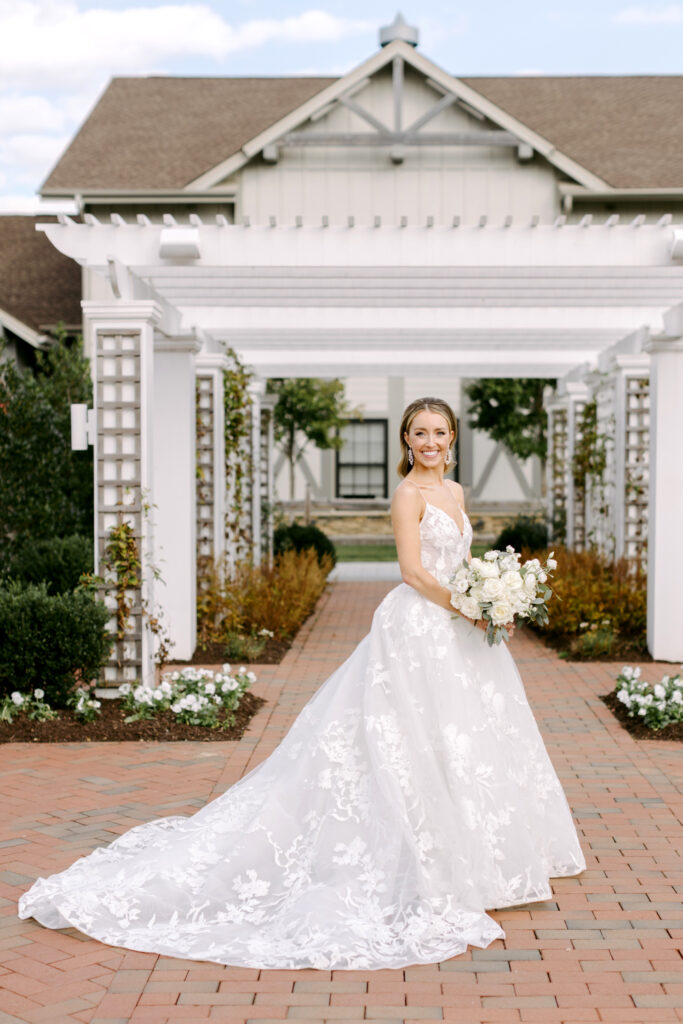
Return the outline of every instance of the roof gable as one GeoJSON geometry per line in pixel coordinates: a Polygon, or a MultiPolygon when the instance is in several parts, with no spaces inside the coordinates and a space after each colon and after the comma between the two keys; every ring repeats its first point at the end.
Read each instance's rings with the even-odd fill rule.
{"type": "Polygon", "coordinates": [[[579,183],[590,188],[606,188],[606,182],[578,163],[528,126],[472,88],[465,81],[455,78],[421,55],[409,44],[396,39],[365,62],[277,121],[271,124],[262,132],[241,146],[241,150],[191,182],[187,189],[210,189],[238,170],[265,148],[317,115],[331,104],[340,101],[366,79],[376,74],[398,58],[424,76],[427,81],[435,84],[442,93],[451,94],[466,103],[500,128],[508,132],[540,153],[552,164],[579,183]]]}

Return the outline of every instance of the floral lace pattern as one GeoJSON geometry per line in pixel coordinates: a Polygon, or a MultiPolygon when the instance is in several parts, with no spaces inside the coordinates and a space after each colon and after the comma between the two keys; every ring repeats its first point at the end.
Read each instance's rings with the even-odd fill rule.
{"type": "MultiPolygon", "coordinates": [[[[58,874],[40,880],[21,898],[19,913],[52,928],[71,926],[115,946],[191,959],[263,968],[395,968],[454,957],[470,944],[483,947],[505,933],[485,910],[548,898],[550,877],[578,874],[585,865],[569,808],[531,713],[517,669],[504,644],[489,649],[481,632],[401,583],[378,606],[370,633],[309,701],[276,751],[241,781],[190,818],[165,818],[138,826],[58,874]]],[[[421,525],[423,565],[437,578],[452,572],[469,550],[472,528],[465,517],[463,533],[445,512],[428,504],[421,525]]]]}

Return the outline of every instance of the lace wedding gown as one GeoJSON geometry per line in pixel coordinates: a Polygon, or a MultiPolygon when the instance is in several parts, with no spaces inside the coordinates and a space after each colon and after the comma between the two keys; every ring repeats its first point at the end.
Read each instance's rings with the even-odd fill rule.
{"type": "MultiPolygon", "coordinates": [[[[276,751],[242,780],[190,818],[171,817],[138,826],[54,876],[39,879],[21,899],[19,913],[53,929],[71,925],[108,944],[178,957],[263,968],[394,968],[442,960],[463,952],[468,944],[484,947],[505,933],[485,911],[550,897],[549,877],[575,875],[586,867],[569,808],[540,736],[516,668],[505,644],[489,649],[481,632],[401,583],[378,606],[369,634],[307,704],[276,751]]],[[[421,525],[422,563],[437,578],[454,571],[470,548],[471,527],[465,518],[464,536],[446,512],[428,504],[421,525]]]]}

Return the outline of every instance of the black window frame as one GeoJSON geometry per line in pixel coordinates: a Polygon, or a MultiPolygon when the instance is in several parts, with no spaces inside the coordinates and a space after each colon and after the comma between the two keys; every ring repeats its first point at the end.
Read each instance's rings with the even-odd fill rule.
{"type": "MultiPolygon", "coordinates": [[[[382,426],[383,432],[384,462],[341,462],[342,450],[338,448],[335,452],[335,497],[341,500],[347,499],[370,499],[375,498],[386,499],[388,495],[388,419],[381,417],[369,417],[349,420],[349,426],[378,424],[382,426]],[[381,468],[383,477],[383,495],[373,494],[340,495],[340,469],[348,466],[361,468],[374,469],[381,468]]],[[[339,431],[337,436],[341,436],[339,431]]]]}

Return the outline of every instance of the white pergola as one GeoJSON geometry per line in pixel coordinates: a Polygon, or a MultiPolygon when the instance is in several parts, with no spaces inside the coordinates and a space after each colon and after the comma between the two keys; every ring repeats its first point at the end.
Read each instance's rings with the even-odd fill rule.
{"type": "MultiPolygon", "coordinates": [[[[561,377],[583,363],[596,363],[602,352],[639,328],[653,336],[650,355],[654,393],[652,442],[650,600],[652,654],[667,660],[683,659],[682,633],[673,614],[676,581],[683,577],[683,554],[675,512],[683,494],[677,439],[680,435],[679,404],[683,389],[683,322],[669,311],[683,300],[681,233],[666,216],[657,224],[619,220],[541,223],[490,223],[484,215],[475,223],[382,225],[381,221],[331,226],[327,221],[232,225],[221,215],[208,223],[192,214],[189,225],[178,225],[169,213],[160,227],[141,215],[131,223],[114,214],[106,223],[87,213],[82,224],[61,216],[59,223],[39,226],[59,250],[89,270],[90,291],[83,302],[86,343],[96,389],[97,534],[100,548],[118,503],[140,507],[145,490],[156,507],[153,538],[140,518],[139,533],[152,558],[160,561],[166,586],[158,597],[167,613],[178,657],[188,657],[194,648],[196,559],[195,374],[220,374],[228,345],[262,378],[277,376],[419,375],[437,369],[446,376],[516,376],[561,377]]],[[[151,671],[148,650],[136,659],[146,679],[151,671]]],[[[217,500],[215,533],[226,509],[217,500]]],[[[217,383],[205,393],[220,396],[217,383]]]]}

